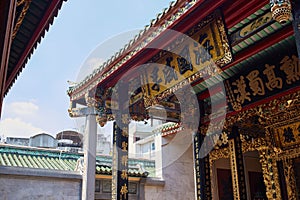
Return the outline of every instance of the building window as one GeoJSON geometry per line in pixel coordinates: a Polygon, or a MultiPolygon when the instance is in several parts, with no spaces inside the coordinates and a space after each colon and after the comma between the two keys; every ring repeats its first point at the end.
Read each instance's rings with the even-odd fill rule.
{"type": "Polygon", "coordinates": [[[138,187],[137,183],[129,183],[129,194],[137,194],[137,187],[138,187]]]}
{"type": "Polygon", "coordinates": [[[95,180],[95,192],[100,192],[100,180],[95,180]]]}
{"type": "Polygon", "coordinates": [[[153,141],[151,144],[151,150],[155,150],[155,143],[153,141]]]}
{"type": "Polygon", "coordinates": [[[136,142],[142,139],[139,137],[135,137],[135,142],[136,142]]]}
{"type": "Polygon", "coordinates": [[[103,190],[102,188],[103,192],[104,193],[111,193],[112,187],[112,181],[110,180],[103,180],[102,185],[103,183],[103,190]]]}

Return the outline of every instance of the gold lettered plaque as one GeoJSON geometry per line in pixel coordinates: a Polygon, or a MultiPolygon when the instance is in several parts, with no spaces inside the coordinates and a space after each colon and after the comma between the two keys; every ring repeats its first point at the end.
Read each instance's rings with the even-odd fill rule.
{"type": "Polygon", "coordinates": [[[147,68],[144,72],[141,77],[145,86],[144,88],[144,97],[153,98],[165,93],[169,90],[175,91],[178,85],[184,85],[195,80],[195,77],[202,78],[210,73],[216,72],[217,68],[223,66],[233,60],[224,26],[223,20],[219,11],[215,11],[214,13],[208,16],[186,33],[185,34],[186,37],[178,37],[173,43],[167,47],[168,51],[162,51],[152,59],[147,68]]]}
{"type": "Polygon", "coordinates": [[[300,122],[296,122],[291,124],[290,124],[279,127],[274,128],[275,138],[277,145],[286,149],[289,148],[291,148],[295,146],[299,146],[300,144],[300,122]]]}
{"type": "Polygon", "coordinates": [[[275,58],[271,58],[268,56],[264,59],[261,60],[265,61],[266,59],[266,63],[262,64],[253,64],[253,66],[247,66],[247,69],[243,69],[238,75],[226,80],[225,85],[229,102],[230,102],[230,109],[237,111],[240,111],[243,107],[252,103],[257,102],[263,99],[277,94],[281,92],[298,86],[300,82],[300,61],[296,54],[292,54],[288,55],[278,56],[275,58]]]}

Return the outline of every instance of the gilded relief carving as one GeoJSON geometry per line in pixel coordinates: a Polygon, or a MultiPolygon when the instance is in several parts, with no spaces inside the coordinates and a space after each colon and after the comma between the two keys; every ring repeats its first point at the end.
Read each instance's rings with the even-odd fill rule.
{"type": "MultiPolygon", "coordinates": [[[[211,180],[212,181],[214,176],[215,176],[213,172],[213,167],[216,160],[223,158],[228,158],[229,156],[229,149],[226,147],[221,149],[216,149],[210,152],[209,155],[209,163],[210,167],[208,168],[210,168],[211,180]]],[[[215,192],[214,192],[215,190],[213,182],[211,185],[212,197],[212,199],[216,199],[213,196],[215,192]]]]}
{"type": "Polygon", "coordinates": [[[264,181],[266,188],[266,195],[268,199],[277,200],[281,200],[281,196],[279,180],[278,174],[276,161],[275,158],[275,152],[268,146],[269,147],[261,148],[259,151],[260,163],[261,163],[264,180],[264,181]]]}
{"type": "Polygon", "coordinates": [[[230,157],[230,161],[232,176],[233,192],[234,196],[234,200],[239,200],[241,199],[239,189],[239,184],[238,174],[237,161],[235,157],[236,152],[235,154],[236,149],[235,147],[234,140],[232,139],[230,140],[229,141],[229,147],[230,157]]]}
{"type": "Polygon", "coordinates": [[[13,32],[12,38],[14,39],[16,36],[20,27],[21,26],[26,14],[27,14],[27,12],[30,6],[30,4],[32,0],[20,0],[18,1],[17,2],[17,7],[22,7],[22,9],[19,15],[16,19],[17,22],[16,22],[13,32]]]}
{"type": "MultiPolygon", "coordinates": [[[[269,199],[281,200],[281,196],[279,180],[276,161],[280,158],[277,156],[282,154],[287,155],[286,153],[275,147],[273,148],[270,141],[268,132],[266,134],[266,138],[258,138],[251,140],[247,141],[243,135],[241,135],[242,149],[243,153],[250,151],[258,151],[260,156],[260,162],[262,166],[262,170],[265,184],[266,188],[266,194],[269,199]]],[[[230,158],[232,171],[234,171],[233,178],[233,188],[235,199],[240,199],[238,191],[239,184],[237,180],[237,174],[235,161],[234,157],[234,149],[233,140],[229,140],[229,146],[221,149],[216,149],[210,152],[210,171],[212,175],[214,171],[212,171],[215,161],[221,158],[230,158]]],[[[288,153],[291,154],[290,150],[288,153]]]]}
{"type": "Polygon", "coordinates": [[[291,200],[297,200],[296,192],[294,191],[297,191],[296,184],[295,176],[293,166],[293,161],[291,159],[287,159],[283,161],[284,170],[284,174],[286,182],[287,191],[288,199],[291,200]]]}

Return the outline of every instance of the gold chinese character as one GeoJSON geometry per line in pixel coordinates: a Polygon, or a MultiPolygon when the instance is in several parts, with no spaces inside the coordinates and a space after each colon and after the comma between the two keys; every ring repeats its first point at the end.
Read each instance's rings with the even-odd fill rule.
{"type": "Polygon", "coordinates": [[[263,72],[263,75],[264,73],[267,77],[268,81],[266,84],[266,87],[271,91],[275,88],[281,89],[282,87],[282,79],[280,77],[276,77],[274,70],[275,66],[273,65],[269,66],[271,65],[266,64],[265,67],[266,68],[263,72]]]}
{"type": "Polygon", "coordinates": [[[128,115],[126,114],[122,114],[122,122],[123,124],[127,124],[129,121],[128,115]]]}
{"type": "Polygon", "coordinates": [[[122,170],[121,178],[124,179],[128,179],[128,177],[127,170],[122,170]]]}
{"type": "Polygon", "coordinates": [[[122,150],[123,152],[127,152],[128,143],[124,141],[122,143],[122,150]]]}
{"type": "Polygon", "coordinates": [[[259,72],[258,70],[254,70],[247,75],[247,79],[249,80],[249,84],[250,88],[253,92],[253,95],[256,96],[257,94],[260,95],[264,95],[265,93],[264,85],[262,80],[259,76],[258,78],[259,72]]]}
{"type": "Polygon", "coordinates": [[[121,161],[124,166],[127,166],[128,160],[128,156],[127,155],[123,155],[122,157],[122,161],[121,161]]]}
{"type": "Polygon", "coordinates": [[[171,64],[172,60],[173,62],[173,57],[167,57],[166,60],[166,64],[162,71],[163,71],[164,76],[165,84],[167,84],[173,81],[173,80],[176,81],[178,80],[178,78],[175,68],[176,67],[171,64]]]}
{"type": "Polygon", "coordinates": [[[128,128],[123,128],[122,131],[122,136],[127,137],[128,137],[128,128]]]}
{"type": "Polygon", "coordinates": [[[299,80],[300,76],[300,66],[299,59],[295,56],[293,54],[292,58],[286,56],[282,59],[280,63],[282,64],[280,68],[282,70],[285,72],[287,80],[285,81],[289,84],[298,80],[299,80]]]}
{"type": "Polygon", "coordinates": [[[243,104],[245,100],[251,101],[251,98],[249,97],[250,93],[246,91],[246,84],[244,78],[244,76],[240,76],[240,79],[235,81],[231,84],[235,86],[238,88],[234,90],[234,93],[238,94],[237,99],[238,102],[242,104],[243,104]]]}
{"type": "Polygon", "coordinates": [[[125,184],[121,187],[121,191],[120,192],[123,197],[124,194],[126,200],[126,194],[128,193],[128,189],[126,184],[125,184]]]}
{"type": "Polygon", "coordinates": [[[121,130],[128,132],[128,127],[123,127],[123,129],[121,130]]]}

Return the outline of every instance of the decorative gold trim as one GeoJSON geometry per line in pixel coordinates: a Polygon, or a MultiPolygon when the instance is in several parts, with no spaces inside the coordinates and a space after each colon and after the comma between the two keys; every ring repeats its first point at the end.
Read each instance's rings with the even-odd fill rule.
{"type": "Polygon", "coordinates": [[[214,184],[212,182],[215,175],[215,173],[213,173],[213,167],[215,163],[216,160],[223,158],[228,158],[229,156],[229,151],[227,147],[220,149],[216,149],[210,152],[209,155],[210,174],[211,180],[211,184],[212,198],[215,199],[214,197],[215,189],[214,184]]]}
{"type": "Polygon", "coordinates": [[[271,0],[270,3],[272,15],[272,18],[278,22],[282,24],[284,24],[288,21],[292,19],[292,8],[291,4],[289,0],[271,0]]]}
{"type": "MultiPolygon", "coordinates": [[[[111,180],[112,179],[112,175],[108,175],[96,174],[95,177],[97,179],[110,179],[111,180]]],[[[139,177],[128,177],[128,180],[131,181],[138,181],[136,182],[140,181],[141,178],[139,177]]]]}
{"type": "Polygon", "coordinates": [[[224,66],[226,64],[230,63],[232,60],[233,59],[229,43],[227,36],[227,34],[225,30],[224,20],[222,19],[221,14],[217,19],[217,24],[219,28],[220,33],[222,42],[222,45],[224,49],[224,54],[223,58],[220,59],[216,61],[216,64],[219,66],[224,66]]]}
{"type": "Polygon", "coordinates": [[[17,7],[22,5],[25,4],[18,18],[16,23],[13,31],[12,38],[13,39],[15,38],[18,31],[25,17],[30,6],[30,4],[32,0],[22,0],[17,2],[17,7]]]}
{"type": "Polygon", "coordinates": [[[289,150],[282,151],[282,150],[278,148],[280,150],[276,155],[276,160],[280,161],[281,160],[292,159],[300,157],[300,153],[299,148],[287,149],[289,150]]]}
{"type": "Polygon", "coordinates": [[[260,124],[265,126],[266,128],[274,126],[281,122],[285,123],[284,122],[288,120],[292,120],[295,118],[299,118],[300,112],[300,90],[299,90],[292,93],[272,100],[266,103],[261,104],[247,110],[242,111],[230,116],[227,116],[225,124],[226,127],[229,127],[242,120],[250,118],[254,116],[258,116],[260,124]]]}
{"type": "Polygon", "coordinates": [[[287,159],[283,161],[284,174],[286,182],[287,191],[288,199],[291,200],[297,200],[296,192],[294,191],[297,191],[295,176],[293,165],[293,161],[291,159],[287,159]]]}
{"type": "Polygon", "coordinates": [[[266,188],[266,195],[268,199],[279,200],[281,199],[281,195],[279,179],[277,168],[276,157],[281,150],[273,146],[270,139],[271,133],[267,130],[269,129],[265,129],[266,131],[265,138],[257,138],[250,141],[246,141],[244,137],[241,137],[242,145],[242,149],[243,153],[245,152],[252,151],[256,151],[256,149],[259,153],[259,158],[262,168],[263,175],[266,188]]]}
{"type": "Polygon", "coordinates": [[[269,126],[267,127],[275,128],[283,126],[290,124],[295,123],[300,121],[300,116],[298,114],[300,114],[300,113],[297,113],[297,115],[299,116],[294,117],[290,112],[289,116],[291,117],[288,117],[284,118],[284,121],[280,121],[276,122],[269,126]]]}
{"type": "Polygon", "coordinates": [[[270,146],[262,148],[259,152],[260,163],[261,163],[264,181],[266,188],[266,195],[268,199],[277,200],[281,200],[281,195],[279,179],[277,168],[277,164],[275,159],[275,155],[276,153],[272,150],[270,146]]]}
{"type": "Polygon", "coordinates": [[[237,163],[235,155],[236,147],[235,149],[235,144],[233,139],[232,139],[228,141],[230,156],[230,163],[231,167],[232,181],[233,190],[234,200],[240,200],[239,184],[238,175],[237,163]]]}
{"type": "Polygon", "coordinates": [[[243,153],[253,151],[259,150],[258,151],[266,149],[268,145],[266,139],[264,138],[257,138],[250,141],[246,141],[242,135],[241,134],[242,138],[241,136],[242,144],[242,149],[243,153]]]}
{"type": "Polygon", "coordinates": [[[216,149],[210,152],[209,154],[210,162],[213,162],[219,159],[224,158],[229,158],[229,149],[227,147],[220,149],[216,149]]]}
{"type": "MultiPolygon", "coordinates": [[[[266,138],[257,138],[247,142],[241,134],[242,148],[243,153],[250,151],[258,151],[259,153],[260,162],[262,166],[264,181],[267,190],[266,194],[268,199],[281,200],[281,193],[280,189],[279,178],[277,170],[277,165],[276,161],[280,158],[281,159],[289,157],[293,158],[299,156],[300,156],[300,152],[298,152],[294,149],[289,151],[283,152],[279,149],[275,147],[273,148],[269,139],[269,133],[270,132],[266,131],[266,138]],[[277,198],[273,198],[274,195],[277,198]],[[280,155],[280,157],[277,156],[280,155]]],[[[210,165],[210,173],[213,174],[213,166],[216,160],[223,158],[230,158],[232,173],[233,185],[234,199],[239,199],[238,188],[239,184],[237,180],[237,172],[235,160],[234,155],[234,142],[232,139],[228,141],[229,146],[222,149],[216,149],[210,152],[209,156],[210,160],[209,159],[210,165]]],[[[212,189],[213,192],[213,186],[212,189]]]]}

